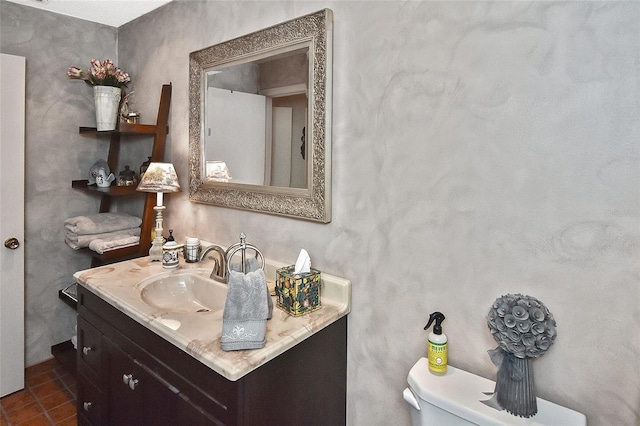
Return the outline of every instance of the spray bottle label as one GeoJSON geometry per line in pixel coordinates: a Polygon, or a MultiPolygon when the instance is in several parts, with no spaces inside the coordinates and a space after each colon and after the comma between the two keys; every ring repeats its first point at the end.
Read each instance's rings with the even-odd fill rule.
{"type": "Polygon", "coordinates": [[[440,344],[429,341],[428,344],[428,365],[430,370],[437,373],[445,373],[447,370],[447,343],[440,344]]]}

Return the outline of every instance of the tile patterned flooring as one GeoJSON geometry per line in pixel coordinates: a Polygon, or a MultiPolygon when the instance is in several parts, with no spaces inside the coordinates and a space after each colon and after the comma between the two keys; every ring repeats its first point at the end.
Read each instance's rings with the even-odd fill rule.
{"type": "Polygon", "coordinates": [[[0,399],[0,426],[30,426],[51,425],[62,426],[77,425],[76,410],[76,391],[77,385],[75,377],[61,366],[55,358],[30,367],[25,370],[25,389],[6,396],[0,399]]]}

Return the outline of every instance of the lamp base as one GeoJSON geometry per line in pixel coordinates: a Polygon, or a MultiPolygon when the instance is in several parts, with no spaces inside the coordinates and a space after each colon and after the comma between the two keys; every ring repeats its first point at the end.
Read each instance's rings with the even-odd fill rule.
{"type": "Polygon", "coordinates": [[[149,251],[149,262],[153,262],[157,261],[162,262],[163,256],[163,248],[164,243],[162,223],[163,223],[162,212],[166,207],[162,205],[162,192],[157,192],[158,199],[157,200],[157,205],[153,208],[156,212],[156,219],[155,228],[153,236],[152,246],[149,251]]]}
{"type": "Polygon", "coordinates": [[[163,250],[162,248],[164,241],[162,237],[156,237],[153,241],[151,247],[149,251],[149,262],[162,262],[163,254],[163,250]]]}

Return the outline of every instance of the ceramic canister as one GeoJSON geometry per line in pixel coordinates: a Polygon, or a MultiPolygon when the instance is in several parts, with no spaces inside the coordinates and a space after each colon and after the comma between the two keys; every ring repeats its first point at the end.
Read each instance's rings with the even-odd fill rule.
{"type": "Polygon", "coordinates": [[[164,268],[174,268],[178,266],[179,262],[179,254],[183,246],[178,244],[174,241],[170,241],[163,245],[163,253],[162,264],[164,268]]]}

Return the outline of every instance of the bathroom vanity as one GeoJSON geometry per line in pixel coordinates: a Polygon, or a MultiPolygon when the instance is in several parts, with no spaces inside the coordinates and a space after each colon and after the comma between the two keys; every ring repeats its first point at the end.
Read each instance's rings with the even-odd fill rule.
{"type": "MultiPolygon", "coordinates": [[[[346,419],[346,316],[350,310],[351,282],[323,273],[322,308],[307,315],[294,318],[276,307],[267,325],[265,348],[254,350],[226,352],[220,348],[222,309],[211,309],[200,312],[159,307],[144,299],[144,287],[160,278],[170,280],[184,273],[207,277],[213,262],[182,264],[176,270],[168,271],[156,263],[149,265],[147,257],[78,272],[74,275],[78,284],[78,424],[150,425],[171,424],[201,425],[206,424],[229,425],[344,424],[346,419]]],[[[266,274],[269,281],[275,279],[275,269],[287,265],[267,261],[266,274]]]]}

